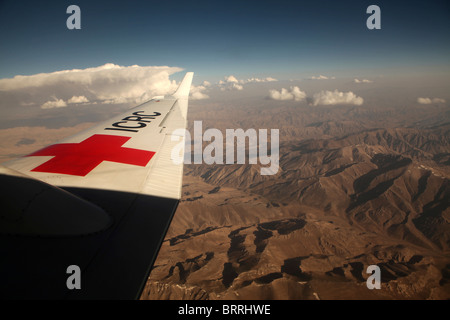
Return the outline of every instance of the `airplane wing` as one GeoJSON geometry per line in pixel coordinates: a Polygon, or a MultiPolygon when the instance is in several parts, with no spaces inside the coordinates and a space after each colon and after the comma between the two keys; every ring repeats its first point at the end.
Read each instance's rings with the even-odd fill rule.
{"type": "Polygon", "coordinates": [[[184,130],[186,126],[188,99],[193,73],[188,72],[177,90],[172,96],[157,97],[123,114],[58,143],[44,148],[29,155],[4,164],[0,169],[0,296],[7,299],[138,299],[142,291],[181,196],[183,163],[174,159],[174,149],[181,158],[184,154],[184,130]],[[78,274],[72,266],[79,268],[78,274]]]}

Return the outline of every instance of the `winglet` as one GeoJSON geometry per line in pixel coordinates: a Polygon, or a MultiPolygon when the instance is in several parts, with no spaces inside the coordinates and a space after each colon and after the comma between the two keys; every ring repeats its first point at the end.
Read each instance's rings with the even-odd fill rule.
{"type": "Polygon", "coordinates": [[[187,98],[189,95],[191,85],[193,77],[194,72],[187,72],[179,86],[175,93],[172,95],[176,98],[187,98]]]}

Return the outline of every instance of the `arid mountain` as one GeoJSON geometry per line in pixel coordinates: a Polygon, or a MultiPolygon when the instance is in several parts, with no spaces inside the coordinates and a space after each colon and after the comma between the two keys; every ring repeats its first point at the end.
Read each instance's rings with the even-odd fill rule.
{"type": "Polygon", "coordinates": [[[404,108],[392,109],[336,106],[328,108],[301,108],[286,105],[275,108],[216,108],[205,112],[194,106],[190,120],[204,120],[204,127],[229,128],[280,128],[280,169],[275,176],[261,176],[259,165],[219,165],[186,165],[182,199],[141,299],[450,299],[450,126],[447,108],[435,108],[427,113],[419,107],[405,116],[404,108]],[[369,290],[366,285],[367,267],[374,264],[381,268],[381,290],[369,290]]]}

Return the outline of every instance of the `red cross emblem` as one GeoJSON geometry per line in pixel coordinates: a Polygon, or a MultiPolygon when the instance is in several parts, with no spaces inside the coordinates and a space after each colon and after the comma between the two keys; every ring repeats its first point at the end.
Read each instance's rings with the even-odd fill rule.
{"type": "Polygon", "coordinates": [[[123,147],[121,146],[132,137],[96,134],[79,143],[71,143],[55,144],[28,155],[29,156],[54,156],[53,158],[30,171],[41,172],[57,173],[80,176],[85,176],[95,168],[103,161],[108,161],[145,167],[156,152],[123,147]]]}

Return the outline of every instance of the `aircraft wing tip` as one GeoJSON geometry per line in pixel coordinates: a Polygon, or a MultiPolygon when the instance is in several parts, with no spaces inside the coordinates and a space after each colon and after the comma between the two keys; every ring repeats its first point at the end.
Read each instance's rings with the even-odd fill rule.
{"type": "Polygon", "coordinates": [[[188,97],[189,95],[191,85],[194,73],[195,72],[187,72],[184,77],[175,93],[172,95],[177,98],[188,97]]]}

